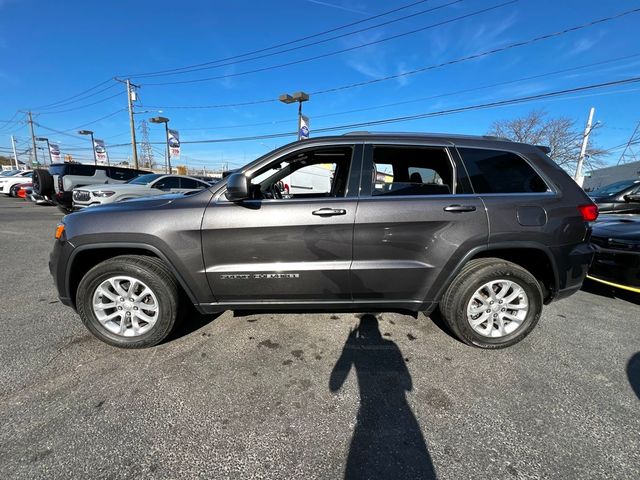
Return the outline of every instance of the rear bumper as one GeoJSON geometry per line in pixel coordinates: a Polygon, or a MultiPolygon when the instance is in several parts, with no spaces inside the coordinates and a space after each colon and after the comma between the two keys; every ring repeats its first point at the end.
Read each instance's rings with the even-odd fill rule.
{"type": "Polygon", "coordinates": [[[578,245],[563,246],[551,248],[556,264],[558,278],[557,289],[552,300],[559,300],[568,297],[580,289],[593,260],[595,249],[590,243],[583,243],[578,245]]]}

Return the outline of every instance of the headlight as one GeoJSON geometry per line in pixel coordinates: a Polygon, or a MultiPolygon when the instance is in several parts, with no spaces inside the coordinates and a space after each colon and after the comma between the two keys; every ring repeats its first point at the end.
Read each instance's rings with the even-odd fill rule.
{"type": "Polygon", "coordinates": [[[98,197],[109,197],[115,194],[115,192],[113,191],[104,191],[98,190],[100,191],[93,192],[93,196],[98,197]]]}

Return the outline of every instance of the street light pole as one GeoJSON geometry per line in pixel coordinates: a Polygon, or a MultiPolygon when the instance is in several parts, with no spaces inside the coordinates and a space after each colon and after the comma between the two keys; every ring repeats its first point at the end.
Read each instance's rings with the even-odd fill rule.
{"type": "Polygon", "coordinates": [[[46,142],[47,146],[47,150],[50,161],[50,164],[52,164],[52,158],[50,148],[50,144],[48,138],[42,137],[37,137],[36,140],[38,141],[42,141],[46,142]]]}
{"type": "Polygon", "coordinates": [[[164,123],[165,127],[166,152],[167,157],[166,158],[166,169],[168,174],[171,174],[172,170],[171,167],[170,154],[169,133],[168,124],[170,119],[166,117],[159,116],[155,117],[149,119],[150,122],[158,124],[160,123],[164,123]]]}
{"type": "Polygon", "coordinates": [[[286,104],[290,104],[298,101],[298,124],[297,133],[298,141],[302,139],[301,131],[302,127],[302,103],[308,101],[310,98],[309,94],[302,91],[298,91],[292,95],[286,93],[279,96],[280,101],[286,104]]]}
{"type": "Polygon", "coordinates": [[[82,135],[88,135],[90,136],[93,155],[94,161],[94,165],[97,165],[97,159],[94,140],[94,132],[89,130],[81,130],[77,132],[82,135]]]}

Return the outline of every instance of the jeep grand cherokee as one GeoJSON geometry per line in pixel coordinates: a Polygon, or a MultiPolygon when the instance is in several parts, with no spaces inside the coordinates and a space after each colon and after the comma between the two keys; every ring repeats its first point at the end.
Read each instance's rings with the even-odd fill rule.
{"type": "Polygon", "coordinates": [[[486,348],[506,347],[520,341],[536,326],[544,304],[568,296],[580,288],[592,258],[589,222],[597,218],[597,208],[575,182],[538,147],[493,138],[432,134],[358,134],[319,138],[288,144],[241,168],[210,188],[194,194],[145,199],[94,208],[66,216],[58,227],[50,267],[62,302],[76,309],[88,330],[109,344],[130,349],[158,344],[170,334],[176,323],[181,300],[191,301],[202,314],[230,309],[358,311],[404,310],[429,314],[437,307],[453,333],[468,344],[486,348]],[[283,196],[281,185],[293,185],[303,174],[320,176],[306,187],[283,196]]]}

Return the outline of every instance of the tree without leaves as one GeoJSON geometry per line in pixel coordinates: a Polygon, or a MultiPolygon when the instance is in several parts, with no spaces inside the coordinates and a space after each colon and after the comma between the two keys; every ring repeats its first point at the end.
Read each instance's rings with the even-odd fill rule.
{"type": "MultiPolygon", "coordinates": [[[[500,120],[493,123],[487,134],[502,137],[518,142],[548,146],[551,150],[549,155],[553,160],[570,174],[574,174],[580,153],[583,136],[581,128],[576,126],[576,121],[567,117],[560,117],[550,118],[545,110],[534,110],[524,116],[508,120],[500,120]]],[[[595,132],[592,130],[587,148],[585,162],[585,170],[597,168],[603,165],[602,157],[608,152],[593,145],[592,140],[595,132]]]]}

